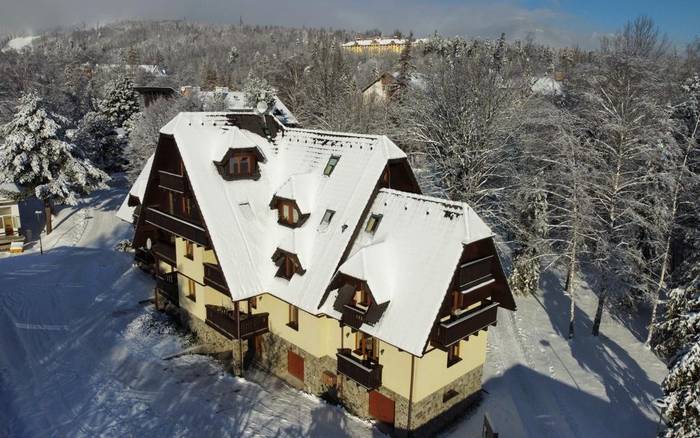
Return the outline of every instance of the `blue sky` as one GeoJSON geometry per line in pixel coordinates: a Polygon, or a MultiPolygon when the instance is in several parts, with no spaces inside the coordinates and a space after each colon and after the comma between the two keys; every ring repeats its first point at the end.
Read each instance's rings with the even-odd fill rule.
{"type": "Polygon", "coordinates": [[[85,24],[89,26],[121,19],[185,19],[217,23],[237,23],[241,15],[246,23],[298,26],[344,28],[360,31],[377,28],[389,33],[398,28],[405,32],[412,30],[419,36],[429,35],[436,31],[446,36],[461,35],[467,37],[495,38],[504,31],[509,39],[521,39],[531,35],[538,41],[555,46],[579,45],[588,48],[597,47],[600,35],[613,32],[621,28],[625,22],[642,14],[650,15],[675,43],[683,45],[700,35],[700,0],[431,0],[159,0],[0,0],[0,33],[25,34],[60,25],[85,24]]]}

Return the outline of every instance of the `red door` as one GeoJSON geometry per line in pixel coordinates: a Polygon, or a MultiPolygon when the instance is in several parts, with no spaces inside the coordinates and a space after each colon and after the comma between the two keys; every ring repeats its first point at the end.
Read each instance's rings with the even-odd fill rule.
{"type": "Polygon", "coordinates": [[[371,391],[369,394],[369,414],[376,419],[384,423],[392,425],[394,424],[395,410],[395,402],[391,399],[382,394],[377,391],[371,391]]]}
{"type": "Polygon", "coordinates": [[[303,382],[304,380],[304,362],[303,358],[299,355],[291,351],[288,351],[288,371],[289,373],[303,382]]]}

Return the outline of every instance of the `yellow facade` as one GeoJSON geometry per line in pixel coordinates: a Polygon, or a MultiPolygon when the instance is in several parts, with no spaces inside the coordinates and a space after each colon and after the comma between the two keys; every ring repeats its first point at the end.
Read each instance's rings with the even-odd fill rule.
{"type": "MultiPolygon", "coordinates": [[[[460,361],[449,367],[447,365],[447,353],[437,349],[432,349],[423,356],[414,358],[413,393],[411,397],[411,355],[383,341],[379,341],[379,363],[383,366],[382,377],[382,386],[405,398],[417,402],[432,394],[481,365],[485,362],[487,334],[482,333],[460,342],[460,361]]],[[[341,327],[339,321],[325,316],[315,316],[299,309],[298,314],[298,330],[289,326],[289,304],[268,293],[257,296],[257,304],[254,313],[268,313],[269,331],[317,358],[327,356],[334,358],[339,348],[355,348],[355,334],[349,326],[341,327]]],[[[203,263],[217,263],[213,251],[195,246],[192,260],[185,257],[185,242],[179,237],[176,241],[177,264],[180,306],[192,315],[204,321],[206,317],[206,304],[233,308],[232,300],[221,293],[203,284],[204,271],[203,263]],[[190,300],[187,291],[189,278],[195,282],[196,300],[190,300]]],[[[246,313],[249,309],[247,301],[242,301],[239,308],[246,313]]]]}
{"type": "Polygon", "coordinates": [[[404,44],[380,44],[360,45],[354,44],[356,45],[343,46],[344,49],[352,53],[359,54],[395,53],[399,54],[403,50],[404,44]]]}

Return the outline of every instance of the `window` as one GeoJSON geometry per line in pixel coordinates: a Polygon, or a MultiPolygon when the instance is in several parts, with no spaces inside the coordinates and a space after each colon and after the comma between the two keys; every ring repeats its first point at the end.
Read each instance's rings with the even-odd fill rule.
{"type": "Polygon", "coordinates": [[[382,218],[382,215],[378,214],[372,214],[369,219],[366,226],[365,231],[374,234],[376,231],[382,218]]]}
{"type": "Polygon", "coordinates": [[[382,186],[386,187],[390,187],[390,180],[391,176],[389,167],[387,166],[385,170],[382,175],[382,186]]]}
{"type": "Polygon", "coordinates": [[[291,328],[298,331],[299,329],[299,325],[298,318],[299,320],[298,312],[298,308],[290,304],[289,305],[289,321],[287,325],[291,328]]]}
{"type": "Polygon", "coordinates": [[[228,162],[228,169],[227,169],[229,176],[238,177],[247,177],[253,175],[256,163],[256,160],[254,156],[250,154],[239,154],[231,157],[228,162]]]}
{"type": "Polygon", "coordinates": [[[187,298],[188,298],[193,301],[196,302],[196,285],[194,281],[194,280],[188,278],[187,281],[187,298]]]}
{"type": "Polygon", "coordinates": [[[445,403],[457,396],[459,394],[456,390],[452,389],[448,389],[443,395],[443,403],[445,403]]]}
{"type": "Polygon", "coordinates": [[[378,340],[375,338],[357,330],[355,340],[355,348],[354,353],[360,356],[362,356],[363,360],[375,362],[379,361],[378,360],[378,340]]]}
{"type": "Polygon", "coordinates": [[[362,308],[366,310],[369,306],[371,304],[371,300],[369,292],[368,292],[364,283],[360,283],[359,287],[356,289],[355,294],[353,298],[353,302],[356,307],[362,308]]]}
{"type": "Polygon", "coordinates": [[[447,367],[449,367],[455,364],[460,361],[461,361],[461,359],[459,355],[460,346],[460,342],[459,341],[449,347],[448,348],[447,367]]]}
{"type": "Polygon", "coordinates": [[[300,216],[299,212],[295,205],[294,201],[284,200],[278,200],[278,222],[282,224],[291,225],[295,225],[299,222],[300,216]]]}
{"type": "Polygon", "coordinates": [[[257,297],[251,297],[248,302],[250,310],[251,309],[256,309],[257,307],[257,297]]]}
{"type": "Polygon", "coordinates": [[[191,217],[192,215],[192,204],[191,199],[183,196],[181,199],[181,206],[182,212],[185,217],[191,217]]]}
{"type": "Polygon", "coordinates": [[[334,170],[340,158],[340,156],[336,156],[334,155],[330,157],[328,162],[324,170],[324,175],[328,176],[332,175],[331,174],[334,170]]]}
{"type": "Polygon", "coordinates": [[[167,196],[167,212],[172,215],[174,214],[175,202],[174,198],[174,194],[172,192],[168,191],[167,196]]]}
{"type": "Polygon", "coordinates": [[[191,260],[193,260],[193,258],[194,246],[192,242],[185,240],[185,257],[191,260]]]}
{"type": "Polygon", "coordinates": [[[335,211],[331,210],[326,210],[323,217],[321,221],[321,224],[329,224],[335,213],[335,211]]]}

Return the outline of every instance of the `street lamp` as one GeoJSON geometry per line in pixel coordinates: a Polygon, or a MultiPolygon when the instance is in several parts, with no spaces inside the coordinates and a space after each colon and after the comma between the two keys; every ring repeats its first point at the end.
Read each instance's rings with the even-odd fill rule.
{"type": "MultiPolygon", "coordinates": [[[[42,211],[40,210],[36,210],[35,213],[36,218],[39,225],[41,225],[43,221],[42,220],[42,211]]],[[[39,230],[40,254],[43,255],[43,246],[41,236],[41,227],[39,230]]]]}

